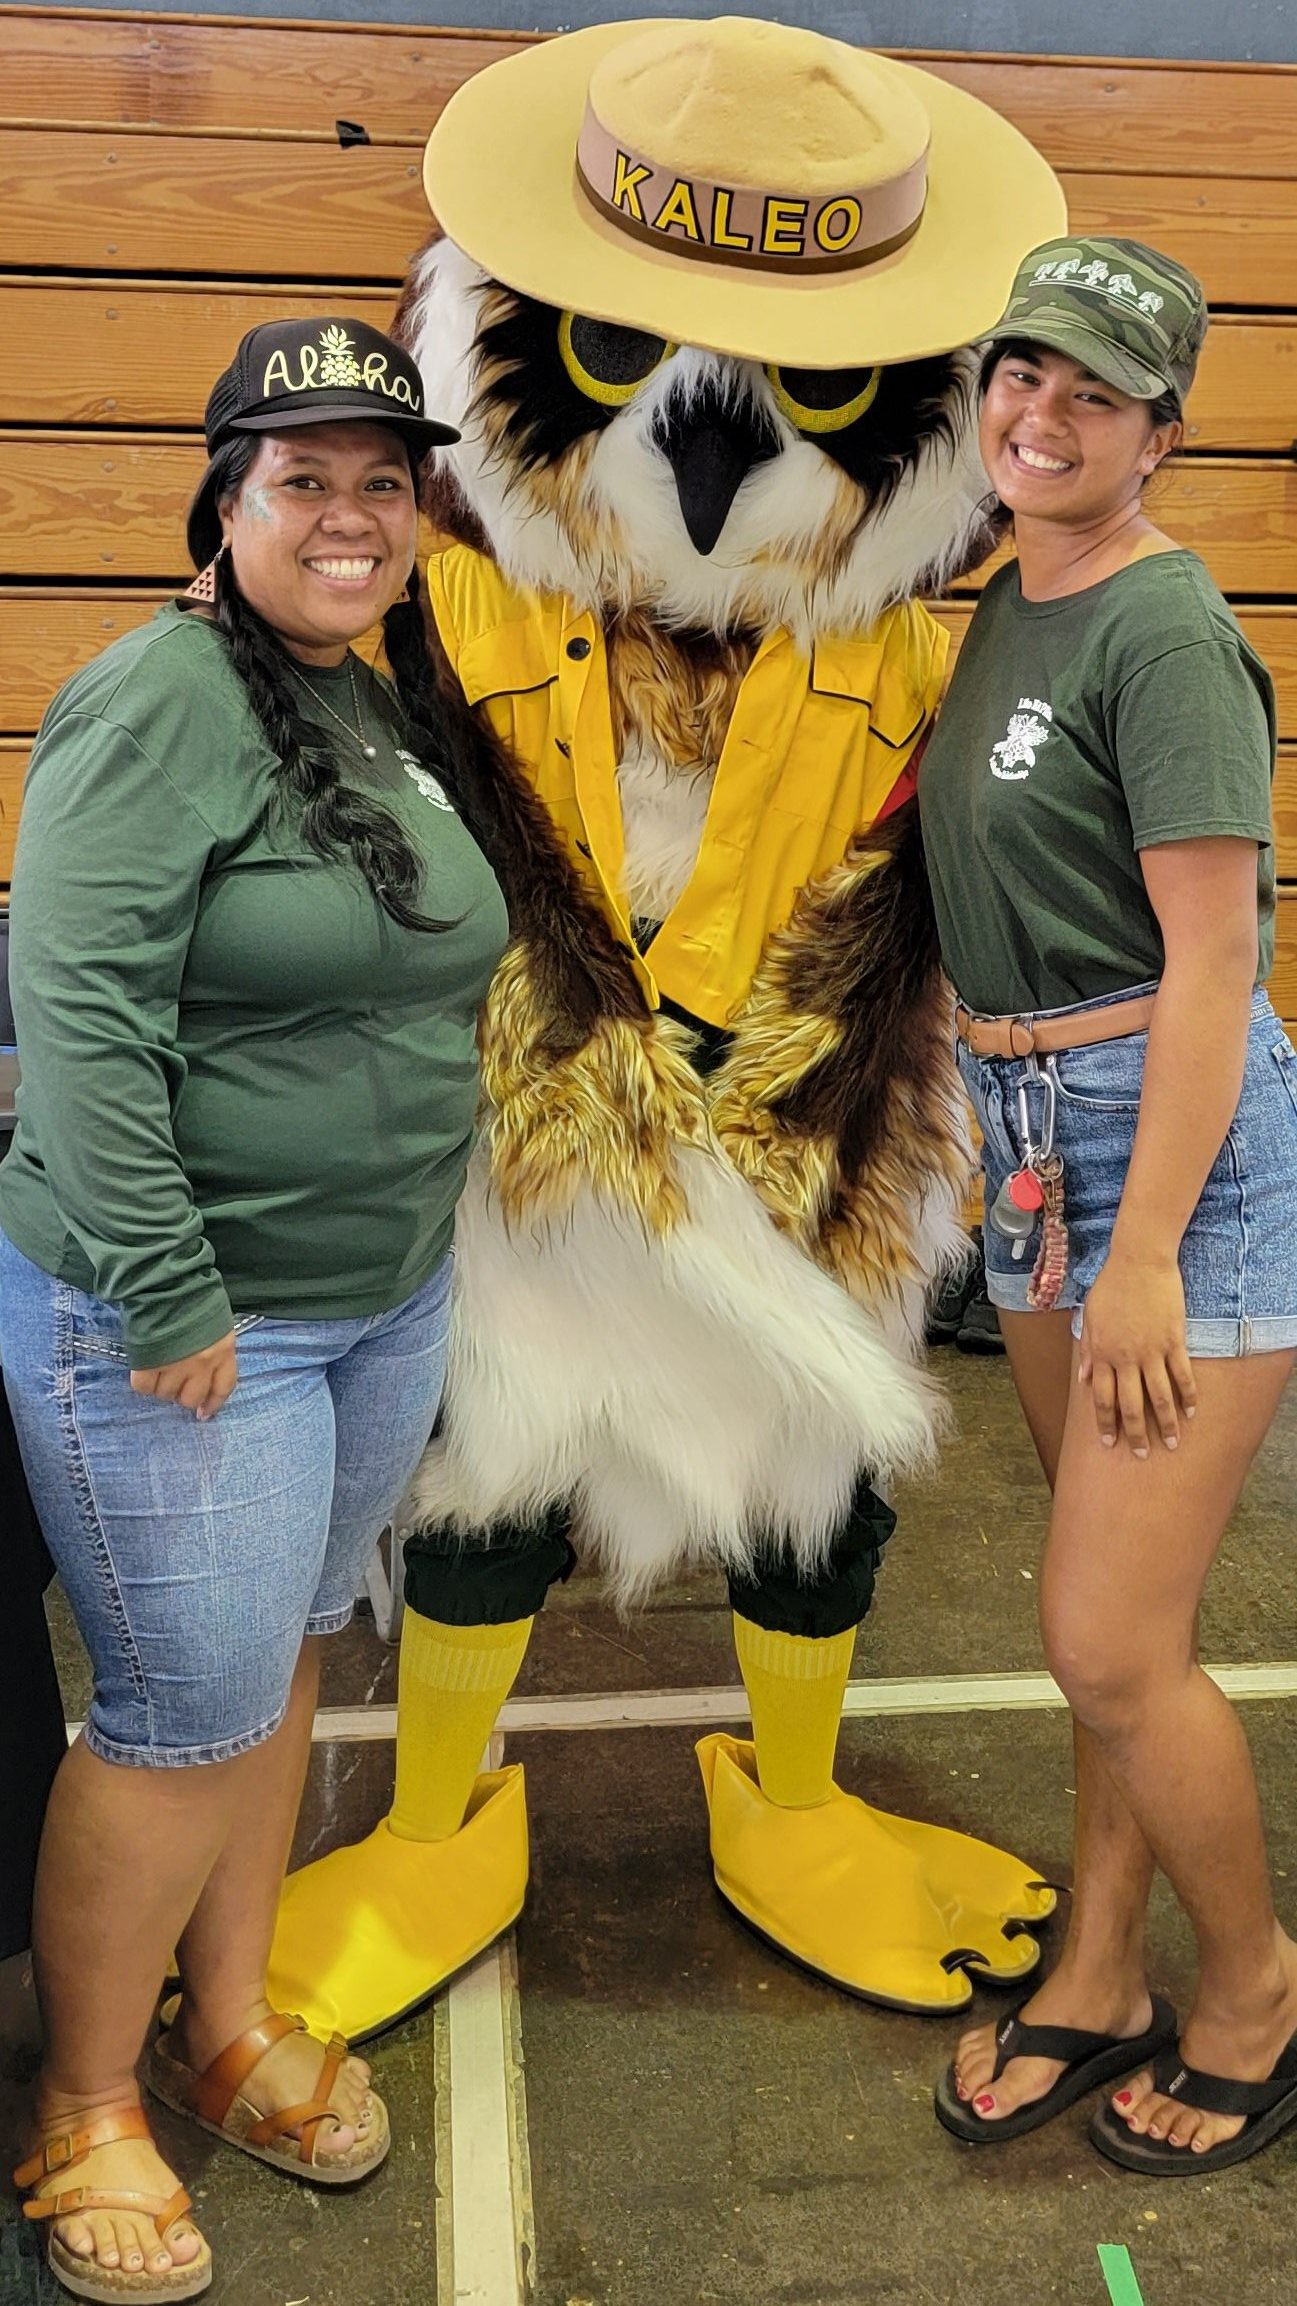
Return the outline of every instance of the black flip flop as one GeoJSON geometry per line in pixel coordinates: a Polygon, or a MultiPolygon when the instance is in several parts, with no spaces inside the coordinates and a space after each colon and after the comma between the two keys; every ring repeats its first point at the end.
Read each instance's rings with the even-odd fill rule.
{"type": "Polygon", "coordinates": [[[1025,2024],[1014,2011],[1002,2021],[996,2033],[997,2055],[991,2083],[998,2080],[1011,2059],[1024,2056],[1066,2061],[1066,2070],[1044,2096],[999,2119],[985,2119],[957,2095],[953,2062],[933,2093],[936,2117],[951,2134],[971,2143],[1005,2142],[1040,2128],[1089,2093],[1119,2079],[1152,2060],[1176,2040],[1177,2017],[1169,2002],[1153,1995],[1151,2025],[1137,2037],[1121,2037],[1065,2027],[1025,2024]]]}
{"type": "Polygon", "coordinates": [[[1110,2161],[1144,2175],[1199,2177],[1242,2162],[1266,2146],[1297,2120],[1297,2039],[1294,2035],[1266,2081],[1250,2082],[1213,2075],[1185,2066],[1177,2041],[1153,2060],[1152,2072],[1156,2090],[1203,2112],[1244,2118],[1244,2128],[1232,2138],[1200,2152],[1134,2133],[1109,2104],[1095,2116],[1090,2132],[1091,2143],[1110,2161]]]}

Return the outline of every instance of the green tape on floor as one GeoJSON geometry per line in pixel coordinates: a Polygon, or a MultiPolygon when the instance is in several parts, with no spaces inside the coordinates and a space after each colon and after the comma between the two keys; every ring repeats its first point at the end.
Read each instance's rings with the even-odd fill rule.
{"type": "Polygon", "coordinates": [[[1128,2248],[1124,2246],[1098,2245],[1098,2254],[1112,2306],[1143,2306],[1142,2294],[1133,2267],[1128,2248]]]}

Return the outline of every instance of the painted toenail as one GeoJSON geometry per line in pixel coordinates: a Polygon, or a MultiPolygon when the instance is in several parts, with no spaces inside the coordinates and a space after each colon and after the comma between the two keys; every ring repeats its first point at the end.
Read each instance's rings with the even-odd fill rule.
{"type": "Polygon", "coordinates": [[[991,2094],[982,2094],[974,2100],[975,2109],[980,2113],[984,2114],[993,2111],[995,2106],[995,2100],[991,2094]]]}
{"type": "Polygon", "coordinates": [[[1114,2103],[1120,2106],[1129,2106],[1132,2102],[1132,2093],[1128,2090],[1123,2090],[1115,2094],[1114,2103]]]}

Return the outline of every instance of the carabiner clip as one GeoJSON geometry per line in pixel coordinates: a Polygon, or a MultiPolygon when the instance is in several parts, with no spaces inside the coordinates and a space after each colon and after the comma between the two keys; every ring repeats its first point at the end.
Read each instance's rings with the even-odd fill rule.
{"type": "Polygon", "coordinates": [[[1017,1091],[1020,1127],[1024,1148],[1024,1158],[1027,1166],[1032,1167],[1049,1158],[1053,1150],[1056,1120],[1056,1096],[1055,1083],[1049,1072],[1037,1070],[1031,1078],[1040,1084],[1043,1092],[1042,1135],[1038,1144],[1032,1140],[1029,1104],[1030,1079],[1025,1079],[1019,1083],[1017,1091]]]}
{"type": "Polygon", "coordinates": [[[1032,1137],[1027,1084],[1024,1080],[1018,1086],[1017,1093],[1020,1134],[1023,1146],[1023,1159],[1026,1167],[1034,1167],[1037,1159],[1037,1151],[1032,1137]]]}
{"type": "Polygon", "coordinates": [[[1051,1067],[1051,1060],[1047,1058],[1045,1068],[1039,1076],[1044,1094],[1041,1144],[1039,1150],[1042,1161],[1049,1159],[1053,1155],[1055,1137],[1057,1104],[1055,1079],[1051,1067]]]}

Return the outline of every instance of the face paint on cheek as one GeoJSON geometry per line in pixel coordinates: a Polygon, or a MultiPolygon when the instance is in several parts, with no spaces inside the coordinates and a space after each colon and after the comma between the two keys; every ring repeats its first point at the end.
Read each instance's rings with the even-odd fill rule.
{"type": "Polygon", "coordinates": [[[267,493],[264,487],[259,486],[246,489],[242,501],[242,508],[246,518],[262,523],[269,523],[273,516],[267,493]]]}

